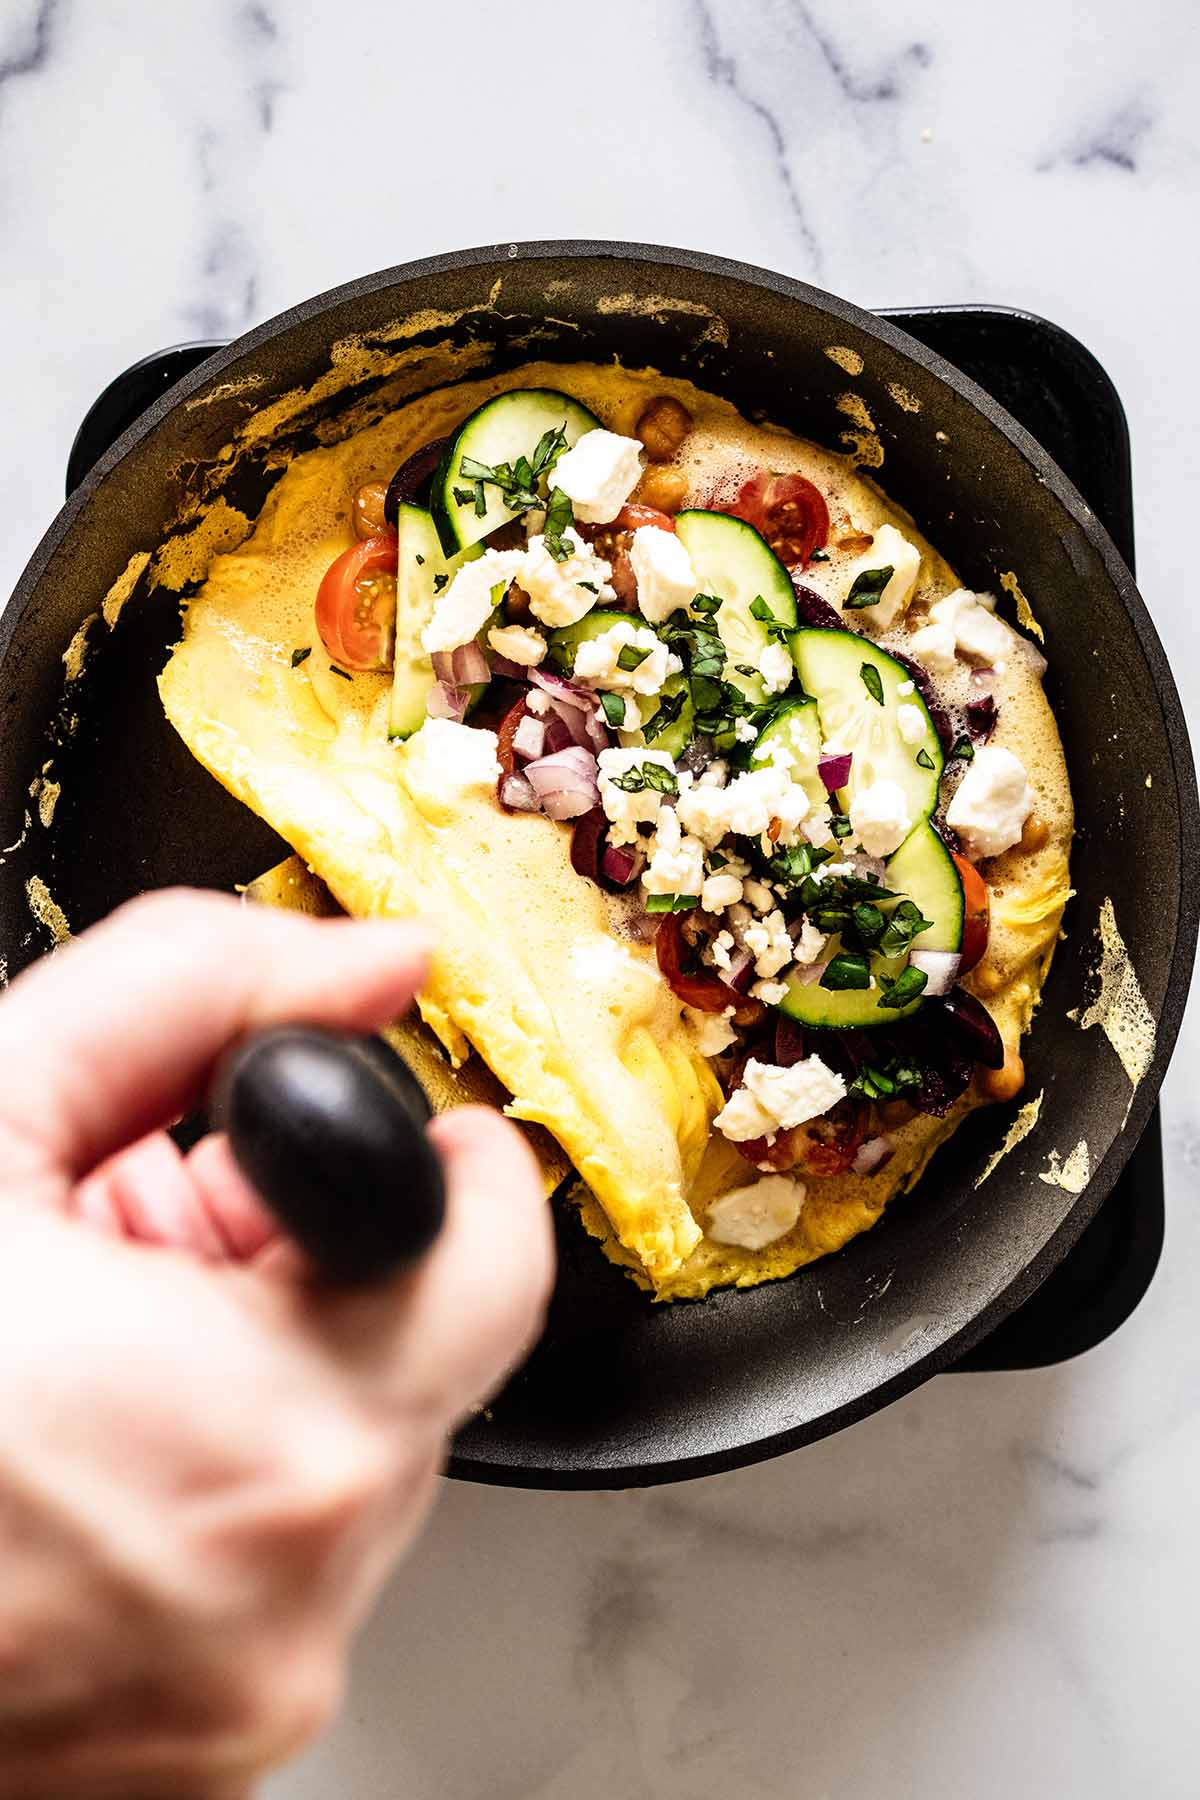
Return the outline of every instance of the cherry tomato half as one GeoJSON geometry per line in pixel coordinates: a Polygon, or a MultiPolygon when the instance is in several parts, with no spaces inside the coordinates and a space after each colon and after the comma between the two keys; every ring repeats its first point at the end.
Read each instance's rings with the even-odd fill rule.
{"type": "Polygon", "coordinates": [[[866,1136],[871,1116],[870,1104],[859,1100],[847,1099],[837,1103],[830,1113],[779,1133],[771,1145],[763,1138],[738,1143],[737,1148],[746,1159],[758,1166],[765,1163],[780,1171],[796,1169],[807,1175],[830,1177],[847,1172],[866,1136]]]}
{"type": "Polygon", "coordinates": [[[702,1012],[719,1013],[732,1006],[735,1010],[734,1022],[743,1026],[759,1022],[765,1010],[763,1003],[730,987],[714,973],[704,968],[688,968],[684,965],[692,960],[692,950],[683,933],[683,915],[669,914],[663,917],[655,936],[655,951],[660,970],[677,997],[702,1012]]]}
{"type": "Polygon", "coordinates": [[[964,901],[963,931],[959,974],[964,974],[978,964],[986,950],[990,927],[990,900],[986,884],[972,863],[960,854],[951,853],[963,885],[964,901]]]}
{"type": "Polygon", "coordinates": [[[602,528],[607,531],[633,531],[641,527],[650,526],[675,533],[675,520],[669,515],[653,507],[634,502],[623,505],[613,521],[602,528]]]}
{"type": "Polygon", "coordinates": [[[522,721],[528,714],[525,695],[522,695],[503,717],[497,729],[497,758],[505,775],[510,775],[518,771],[512,742],[522,721]]]}
{"type": "Polygon", "coordinates": [[[390,532],[367,538],[346,550],[331,564],[321,582],[316,599],[316,626],[326,651],[337,665],[351,671],[383,671],[392,667],[396,608],[395,582],[398,539],[390,532]]]}
{"type": "Polygon", "coordinates": [[[761,470],[741,487],[734,503],[721,509],[754,525],[787,568],[801,567],[809,561],[814,550],[826,546],[830,524],[828,510],[823,495],[815,485],[799,474],[774,474],[767,470],[761,470]]]}

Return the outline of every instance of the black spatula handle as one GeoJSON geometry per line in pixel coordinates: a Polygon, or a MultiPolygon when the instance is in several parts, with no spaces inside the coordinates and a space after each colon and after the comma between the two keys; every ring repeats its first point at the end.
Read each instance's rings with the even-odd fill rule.
{"type": "Polygon", "coordinates": [[[435,1239],[444,1218],[445,1196],[440,1162],[424,1131],[432,1113],[423,1090],[405,1062],[380,1038],[336,1033],[314,1027],[290,1026],[266,1029],[243,1040],[223,1059],[214,1082],[210,1110],[215,1125],[227,1132],[236,1162],[272,1211],[328,1278],[345,1284],[378,1281],[417,1259],[435,1239]]]}

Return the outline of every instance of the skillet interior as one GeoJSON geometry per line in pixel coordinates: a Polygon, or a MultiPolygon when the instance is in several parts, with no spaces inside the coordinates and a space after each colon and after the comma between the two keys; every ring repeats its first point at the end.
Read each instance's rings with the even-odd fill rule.
{"type": "MultiPolygon", "coordinates": [[[[1113,1183],[1149,1110],[1178,1024],[1195,932],[1195,903],[1182,878],[1197,856],[1194,782],[1177,700],[1156,639],[1125,570],[1086,506],[1030,441],[986,397],[891,327],[801,285],[702,257],[604,246],[535,246],[438,260],[373,277],[284,316],[211,360],[120,441],[45,538],[0,628],[0,819],[6,845],[20,837],[30,781],[45,759],[45,730],[60,708],[62,648],[136,550],[149,547],[250,410],[327,373],[331,345],[356,331],[382,346],[421,307],[403,365],[302,411],[275,440],[305,445],[351,398],[369,406],[437,380],[431,349],[449,339],[499,367],[547,354],[565,360],[610,355],[674,370],[835,448],[849,424],[838,398],[854,391],[870,409],[885,456],[880,478],[972,586],[994,586],[999,571],[1014,569],[1047,629],[1051,662],[1047,685],[1067,750],[1080,826],[1073,871],[1078,892],[1028,1051],[1028,1094],[1047,1090],[1040,1128],[979,1191],[970,1185],[1006,1123],[996,1110],[972,1117],[940,1155],[919,1192],[836,1258],[789,1282],[655,1310],[561,1218],[562,1276],[546,1340],[489,1414],[460,1434],[455,1471],[482,1479],[567,1485],[621,1485],[703,1473],[792,1447],[865,1414],[950,1361],[1022,1299],[1066,1251],[1113,1183]],[[1081,1033],[1066,1015],[1089,998],[1095,922],[1109,896],[1160,1031],[1156,1062],[1132,1101],[1125,1073],[1099,1031],[1081,1033]],[[1052,1146],[1064,1154],[1083,1138],[1096,1172],[1082,1197],[1038,1180],[1052,1146]],[[853,378],[827,348],[854,351],[865,365],[853,378]]],[[[163,596],[130,605],[67,695],[66,712],[80,721],[54,758],[62,793],[49,834],[36,821],[0,867],[0,944],[13,971],[46,947],[26,904],[25,880],[39,874],[76,930],[140,888],[181,880],[229,888],[286,853],[279,841],[204,775],[163,720],[152,681],[178,631],[175,607],[163,596]]],[[[253,512],[272,479],[267,450],[241,458],[228,492],[253,512]]]]}

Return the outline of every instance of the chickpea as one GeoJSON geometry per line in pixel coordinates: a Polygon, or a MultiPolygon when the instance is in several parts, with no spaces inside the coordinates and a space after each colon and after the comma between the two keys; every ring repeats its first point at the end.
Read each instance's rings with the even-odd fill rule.
{"type": "Polygon", "coordinates": [[[676,456],[693,423],[691,415],[679,401],[668,396],[661,395],[652,399],[641,415],[635,428],[635,434],[643,443],[648,458],[653,462],[668,462],[676,456]]]}
{"type": "Polygon", "coordinates": [[[644,472],[633,497],[638,501],[673,517],[682,507],[688,493],[688,480],[681,470],[652,463],[644,472]]]}
{"type": "Polygon", "coordinates": [[[355,496],[352,509],[352,518],[356,535],[361,541],[390,530],[385,516],[384,507],[387,491],[387,484],[380,482],[369,482],[359,489],[355,496]]]}
{"type": "Polygon", "coordinates": [[[1019,1053],[1014,1049],[1006,1047],[1003,1066],[998,1070],[982,1069],[977,1072],[977,1082],[980,1090],[988,1099],[999,1102],[1011,1100],[1022,1090],[1025,1078],[1023,1061],[1019,1053]]]}
{"type": "Polygon", "coordinates": [[[1030,814],[1025,823],[1019,843],[1020,850],[1026,854],[1032,854],[1042,849],[1047,843],[1049,836],[1049,825],[1036,812],[1030,814]]]}

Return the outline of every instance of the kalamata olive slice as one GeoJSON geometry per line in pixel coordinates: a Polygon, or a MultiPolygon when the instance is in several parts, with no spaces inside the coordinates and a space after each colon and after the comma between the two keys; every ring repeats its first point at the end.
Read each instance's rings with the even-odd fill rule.
{"type": "Polygon", "coordinates": [[[948,714],[940,704],[931,678],[923,666],[898,650],[894,650],[890,653],[901,663],[911,677],[929,712],[943,749],[949,751],[954,737],[948,714]]]}
{"type": "Polygon", "coordinates": [[[397,523],[399,504],[404,503],[423,505],[427,504],[431,479],[448,440],[441,438],[433,440],[416,451],[398,468],[389,482],[384,502],[384,515],[394,529],[397,523]]]}
{"type": "Polygon", "coordinates": [[[1000,1069],[1004,1062],[1004,1045],[997,1027],[990,1014],[980,1001],[959,985],[939,1002],[926,1002],[927,1006],[940,1005],[944,1023],[971,1052],[977,1062],[990,1069],[1000,1069]]]}
{"type": "Polygon", "coordinates": [[[845,626],[842,616],[837,609],[811,588],[797,579],[793,570],[792,583],[796,598],[797,616],[800,623],[807,627],[825,629],[841,629],[845,626]]]}
{"type": "Polygon", "coordinates": [[[353,1284],[381,1279],[421,1256],[438,1234],[444,1217],[445,1197],[441,1164],[423,1129],[431,1115],[426,1095],[405,1063],[380,1039],[341,1034],[313,1027],[284,1026],[251,1035],[223,1061],[214,1086],[211,1110],[215,1123],[227,1131],[237,1164],[270,1208],[328,1279],[353,1284]]]}

